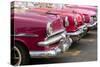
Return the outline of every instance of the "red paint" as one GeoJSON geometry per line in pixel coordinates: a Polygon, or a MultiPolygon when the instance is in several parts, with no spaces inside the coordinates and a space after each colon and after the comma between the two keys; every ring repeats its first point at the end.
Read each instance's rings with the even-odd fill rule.
{"type": "Polygon", "coordinates": [[[81,14],[75,14],[77,13],[68,12],[71,10],[65,10],[57,9],[43,8],[34,8],[29,11],[44,13],[53,14],[55,14],[60,15],[63,19],[65,25],[65,18],[67,15],[69,22],[69,26],[65,27],[67,32],[73,32],[77,31],[78,27],[82,25],[83,25],[83,20],[81,16],[81,14]],[[78,23],[78,25],[75,25],[75,24],[74,17],[78,23]]]}
{"type": "MultiPolygon", "coordinates": [[[[12,12],[11,15],[12,23],[14,23],[14,34],[15,32],[14,36],[15,35],[23,33],[31,35],[39,35],[36,37],[21,37],[15,36],[15,41],[18,41],[23,43],[29,50],[30,51],[34,50],[35,51],[45,50],[51,49],[49,48],[54,48],[54,46],[51,46],[47,49],[47,47],[39,46],[38,47],[38,42],[43,41],[44,41],[47,36],[47,31],[46,33],[47,29],[47,23],[51,22],[50,23],[52,24],[53,32],[53,33],[62,29],[64,29],[63,25],[63,21],[61,21],[61,18],[57,16],[53,15],[44,14],[40,14],[26,11],[24,12],[12,12]]],[[[56,48],[58,46],[57,42],[56,45],[54,44],[51,45],[55,45],[56,48]]]]}

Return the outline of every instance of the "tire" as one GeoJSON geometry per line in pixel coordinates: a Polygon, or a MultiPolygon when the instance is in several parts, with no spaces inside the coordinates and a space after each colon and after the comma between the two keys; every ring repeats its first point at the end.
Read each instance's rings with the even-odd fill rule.
{"type": "Polygon", "coordinates": [[[13,47],[11,51],[12,55],[11,56],[11,64],[14,65],[18,66],[19,65],[25,65],[29,64],[30,58],[28,51],[22,46],[21,45],[16,43],[13,47]]]}

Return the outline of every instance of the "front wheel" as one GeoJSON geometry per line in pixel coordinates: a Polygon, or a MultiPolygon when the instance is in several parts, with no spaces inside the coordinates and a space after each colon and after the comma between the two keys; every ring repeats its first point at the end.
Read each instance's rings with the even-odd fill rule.
{"type": "Polygon", "coordinates": [[[11,64],[14,65],[18,65],[16,66],[21,65],[25,65],[29,63],[29,56],[28,51],[26,51],[24,47],[20,46],[19,44],[15,44],[12,49],[11,52],[12,53],[11,60],[11,64]]]}

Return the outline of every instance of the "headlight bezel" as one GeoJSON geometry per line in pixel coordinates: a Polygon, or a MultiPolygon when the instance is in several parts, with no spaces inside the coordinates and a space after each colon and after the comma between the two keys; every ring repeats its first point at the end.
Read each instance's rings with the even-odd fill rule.
{"type": "Polygon", "coordinates": [[[67,15],[65,18],[65,26],[69,26],[69,22],[68,17],[67,15]]]}
{"type": "Polygon", "coordinates": [[[47,36],[52,34],[53,33],[53,29],[51,25],[51,22],[48,22],[47,25],[47,29],[46,30],[47,36]]]}
{"type": "Polygon", "coordinates": [[[97,21],[97,16],[93,15],[95,16],[91,16],[93,19],[93,21],[97,21]]]}
{"type": "Polygon", "coordinates": [[[90,23],[94,23],[94,21],[93,16],[90,16],[90,23]]]}
{"type": "Polygon", "coordinates": [[[77,27],[78,23],[76,17],[74,17],[74,22],[77,27]]]}
{"type": "Polygon", "coordinates": [[[83,20],[84,23],[86,20],[84,13],[82,16],[83,20]]]}

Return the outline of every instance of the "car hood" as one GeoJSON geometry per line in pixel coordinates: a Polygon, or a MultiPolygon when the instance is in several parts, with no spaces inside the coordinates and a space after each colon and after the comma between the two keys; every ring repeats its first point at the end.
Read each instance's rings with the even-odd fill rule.
{"type": "Polygon", "coordinates": [[[57,20],[57,16],[56,15],[52,15],[48,14],[50,15],[47,14],[39,13],[27,11],[23,11],[25,12],[14,12],[15,17],[19,18],[17,17],[21,18],[26,19],[33,21],[37,21],[43,23],[45,23],[55,21],[56,18],[57,20]]]}

